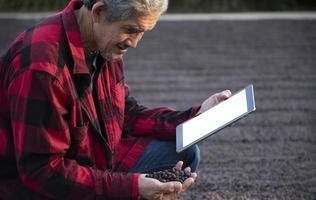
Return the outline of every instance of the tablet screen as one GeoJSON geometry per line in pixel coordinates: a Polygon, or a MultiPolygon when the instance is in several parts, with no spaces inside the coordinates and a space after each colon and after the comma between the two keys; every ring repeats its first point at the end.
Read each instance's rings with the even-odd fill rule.
{"type": "Polygon", "coordinates": [[[249,85],[232,96],[228,99],[220,103],[199,115],[177,126],[176,131],[177,139],[177,152],[180,152],[195,143],[202,140],[220,130],[230,124],[234,122],[242,117],[255,110],[255,103],[254,98],[253,85],[249,85]]]}

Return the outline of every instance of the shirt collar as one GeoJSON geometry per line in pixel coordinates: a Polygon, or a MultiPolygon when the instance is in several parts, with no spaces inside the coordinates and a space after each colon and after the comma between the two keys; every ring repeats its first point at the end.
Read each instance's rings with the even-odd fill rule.
{"type": "Polygon", "coordinates": [[[84,51],[79,26],[74,11],[79,8],[82,7],[83,3],[81,0],[72,0],[62,12],[62,19],[64,28],[73,59],[74,63],[73,70],[73,74],[79,74],[83,75],[86,74],[90,74],[89,70],[86,63],[84,51]]]}

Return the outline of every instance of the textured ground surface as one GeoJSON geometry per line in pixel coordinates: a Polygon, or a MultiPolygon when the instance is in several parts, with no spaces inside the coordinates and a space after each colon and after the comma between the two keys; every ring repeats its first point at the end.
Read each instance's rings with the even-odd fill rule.
{"type": "MultiPolygon", "coordinates": [[[[177,200],[248,199],[304,199],[309,200],[316,199],[316,21],[274,21],[240,21],[160,22],[154,31],[146,35],[137,49],[130,51],[126,57],[126,78],[133,90],[134,95],[144,104],[150,107],[167,106],[179,109],[185,109],[192,105],[197,105],[211,94],[227,88],[236,91],[250,83],[254,83],[257,111],[239,122],[234,126],[225,129],[201,143],[202,157],[197,184],[190,191],[180,196],[177,200]]],[[[34,22],[30,21],[0,20],[1,27],[0,36],[0,50],[4,49],[18,32],[34,22]]]]}

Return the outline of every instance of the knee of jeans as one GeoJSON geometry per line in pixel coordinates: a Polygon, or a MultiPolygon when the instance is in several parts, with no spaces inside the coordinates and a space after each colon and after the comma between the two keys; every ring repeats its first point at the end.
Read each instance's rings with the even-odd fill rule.
{"type": "Polygon", "coordinates": [[[186,166],[190,166],[192,171],[195,172],[197,169],[200,162],[201,157],[200,154],[200,150],[198,146],[199,145],[194,145],[188,149],[187,152],[187,159],[188,157],[187,161],[186,166]]]}

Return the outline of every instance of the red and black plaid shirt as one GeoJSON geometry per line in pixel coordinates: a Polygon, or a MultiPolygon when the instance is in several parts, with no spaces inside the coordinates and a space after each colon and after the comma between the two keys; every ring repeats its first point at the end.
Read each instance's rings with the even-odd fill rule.
{"type": "Polygon", "coordinates": [[[138,180],[139,174],[130,174],[126,173],[138,159],[150,139],[175,140],[175,127],[180,123],[194,116],[199,108],[192,108],[182,112],[164,108],[149,109],[139,105],[131,96],[128,88],[124,81],[123,64],[122,60],[104,63],[91,89],[92,79],[86,63],[78,25],[73,11],[80,8],[83,3],[79,0],[71,2],[62,12],[50,17],[19,35],[11,46],[0,58],[0,190],[0,199],[135,199],[138,195],[138,180]]]}

